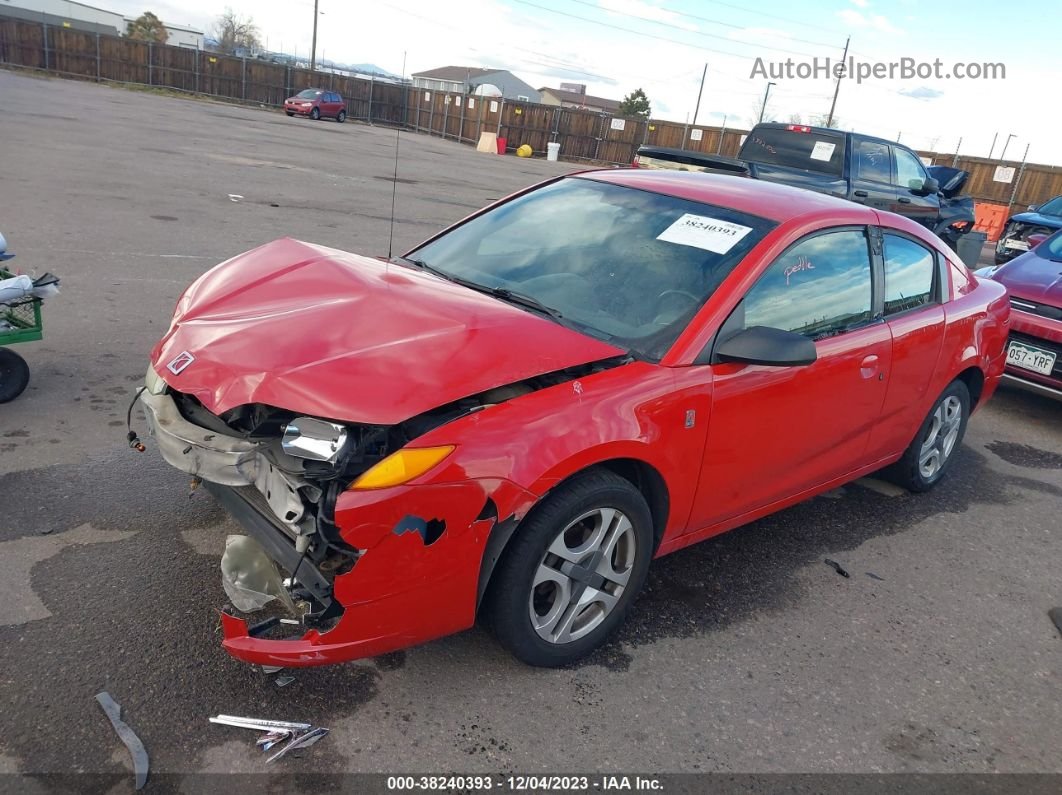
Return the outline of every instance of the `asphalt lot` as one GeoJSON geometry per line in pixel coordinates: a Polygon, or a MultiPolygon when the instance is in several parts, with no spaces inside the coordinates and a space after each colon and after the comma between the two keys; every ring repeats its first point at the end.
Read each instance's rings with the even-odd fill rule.
{"type": "MultiPolygon", "coordinates": [[[[374,661],[298,672],[288,687],[224,654],[218,645],[217,608],[225,602],[217,565],[226,534],[237,530],[204,492],[189,498],[186,481],[153,453],[135,454],[124,443],[124,409],[183,286],[216,262],[283,234],[374,255],[387,250],[395,133],[385,129],[286,118],[278,113],[0,72],[0,226],[26,272],[50,270],[62,277],[63,294],[46,306],[46,339],[18,347],[31,363],[34,381],[21,399],[0,407],[0,644],[0,772],[123,773],[128,759],[92,697],[109,690],[150,751],[154,773],[265,771],[250,732],[209,725],[207,716],[224,713],[310,721],[333,732],[303,757],[284,760],[283,772],[379,771],[1062,772],[1062,702],[1059,698],[1061,640],[1046,611],[1062,602],[1059,508],[1062,497],[1062,406],[1006,387],[972,421],[957,465],[934,493],[914,496],[872,480],[859,482],[654,563],[648,587],[621,636],[591,660],[569,670],[537,671],[515,662],[478,629],[374,661]],[[853,575],[845,580],[822,562],[839,560],[853,575]]],[[[491,200],[573,166],[480,155],[454,142],[403,134],[394,239],[397,252],[491,200]]]]}

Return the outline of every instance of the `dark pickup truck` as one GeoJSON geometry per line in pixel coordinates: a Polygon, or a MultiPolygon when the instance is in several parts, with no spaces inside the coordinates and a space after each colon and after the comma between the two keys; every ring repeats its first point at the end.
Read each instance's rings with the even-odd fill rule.
{"type": "Polygon", "coordinates": [[[928,227],[955,249],[960,237],[971,230],[975,222],[973,198],[959,195],[968,177],[967,172],[940,166],[926,168],[914,152],[898,143],[846,131],[795,124],[765,123],[755,126],[748,134],[736,159],[683,150],[649,146],[640,147],[632,165],[644,168],[663,168],[727,173],[786,184],[836,196],[909,217],[928,227]]]}

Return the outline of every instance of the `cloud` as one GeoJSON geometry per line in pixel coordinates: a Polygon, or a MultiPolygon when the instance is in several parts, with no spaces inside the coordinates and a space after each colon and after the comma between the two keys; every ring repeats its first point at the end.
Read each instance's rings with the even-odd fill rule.
{"type": "Polygon", "coordinates": [[[871,30],[891,34],[901,34],[905,32],[891,23],[885,16],[876,14],[865,14],[853,9],[849,8],[838,11],[837,16],[846,24],[854,28],[871,30]]]}
{"type": "Polygon", "coordinates": [[[920,86],[916,88],[906,88],[900,89],[898,93],[905,96],[921,100],[925,100],[934,99],[943,96],[944,92],[925,86],[920,86]]]}

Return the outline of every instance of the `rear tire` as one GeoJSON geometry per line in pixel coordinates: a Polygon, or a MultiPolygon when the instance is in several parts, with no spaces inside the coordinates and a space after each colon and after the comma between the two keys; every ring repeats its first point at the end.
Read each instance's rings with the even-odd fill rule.
{"type": "Polygon", "coordinates": [[[532,666],[555,667],[573,663],[603,644],[624,620],[631,603],[644,584],[655,545],[652,518],[644,497],[630,482],[608,470],[589,470],[556,489],[522,522],[493,575],[485,603],[487,623],[500,642],[520,660],[532,666]]]}
{"type": "Polygon", "coordinates": [[[928,491],[940,481],[952,463],[963,439],[970,411],[970,394],[963,380],[956,380],[947,387],[936,402],[911,443],[899,461],[882,471],[883,477],[913,492],[920,493],[928,491]]]}
{"type": "Polygon", "coordinates": [[[0,403],[5,403],[14,400],[24,391],[30,380],[30,373],[28,365],[21,356],[5,348],[0,348],[0,403]]]}
{"type": "Polygon", "coordinates": [[[345,122],[346,118],[346,114],[345,110],[340,110],[336,117],[337,123],[341,123],[345,122]]]}
{"type": "Polygon", "coordinates": [[[310,111],[310,118],[313,120],[319,120],[321,115],[319,108],[315,107],[310,111]]]}

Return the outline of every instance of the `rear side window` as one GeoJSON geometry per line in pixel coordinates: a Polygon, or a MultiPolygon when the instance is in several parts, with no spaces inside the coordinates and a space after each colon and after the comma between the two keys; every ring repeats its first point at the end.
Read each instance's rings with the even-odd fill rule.
{"type": "Polygon", "coordinates": [[[891,159],[888,145],[880,142],[865,140],[859,140],[855,145],[853,160],[854,177],[860,180],[891,184],[891,159]]]}
{"type": "Polygon", "coordinates": [[[741,305],[744,312],[744,327],[765,326],[800,333],[813,339],[834,336],[869,322],[872,316],[872,280],[867,238],[862,230],[843,230],[814,236],[794,245],[773,263],[747,294],[741,305]]]}
{"type": "Polygon", "coordinates": [[[751,162],[781,166],[836,176],[842,175],[845,150],[845,137],[841,135],[797,131],[780,128],[756,128],[748,136],[740,151],[739,157],[751,162]]]}
{"type": "Polygon", "coordinates": [[[934,286],[936,269],[935,256],[928,248],[905,237],[886,233],[884,239],[885,287],[885,315],[892,315],[935,302],[934,286]]]}

